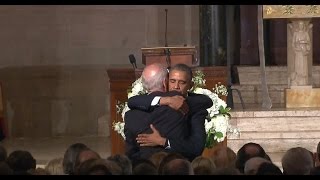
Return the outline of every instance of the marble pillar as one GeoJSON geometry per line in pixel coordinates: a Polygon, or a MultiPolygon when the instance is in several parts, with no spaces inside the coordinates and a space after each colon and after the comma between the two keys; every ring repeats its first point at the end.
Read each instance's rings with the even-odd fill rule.
{"type": "Polygon", "coordinates": [[[226,5],[200,5],[199,11],[200,15],[200,65],[202,66],[223,65],[227,65],[226,58],[226,33],[227,35],[226,28],[226,5]]]}

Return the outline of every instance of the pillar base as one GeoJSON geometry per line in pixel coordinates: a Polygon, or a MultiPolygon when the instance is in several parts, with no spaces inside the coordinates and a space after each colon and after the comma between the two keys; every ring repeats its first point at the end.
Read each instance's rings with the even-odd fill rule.
{"type": "Polygon", "coordinates": [[[285,103],[287,108],[291,108],[308,107],[320,107],[320,88],[296,88],[292,89],[285,89],[285,103]]]}

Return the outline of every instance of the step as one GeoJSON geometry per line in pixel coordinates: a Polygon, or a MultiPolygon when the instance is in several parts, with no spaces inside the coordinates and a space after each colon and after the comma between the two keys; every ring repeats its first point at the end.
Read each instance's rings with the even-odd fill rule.
{"type": "Polygon", "coordinates": [[[256,110],[251,110],[247,109],[243,111],[238,110],[234,110],[231,113],[231,117],[230,124],[236,127],[240,130],[240,136],[228,136],[228,146],[236,152],[245,144],[249,142],[259,143],[267,152],[274,153],[283,153],[291,148],[301,146],[315,153],[316,147],[319,141],[320,133],[320,128],[316,125],[320,123],[320,110],[315,108],[306,108],[294,109],[276,108],[268,110],[262,110],[256,107],[256,110]]]}
{"type": "Polygon", "coordinates": [[[317,145],[319,141],[319,138],[298,139],[287,139],[283,138],[275,139],[269,139],[266,138],[262,139],[228,139],[227,144],[228,142],[228,147],[229,147],[236,152],[245,144],[251,142],[259,144],[264,148],[266,152],[275,153],[283,153],[290,149],[290,148],[299,147],[303,147],[309,150],[310,151],[315,152],[316,150],[317,145]]]}
{"type": "MultiPolygon", "coordinates": [[[[243,85],[261,84],[261,70],[260,66],[237,66],[237,70],[239,78],[240,84],[243,85]]],[[[288,83],[287,66],[266,66],[265,68],[266,72],[266,76],[267,84],[281,85],[285,85],[288,83]]],[[[311,84],[315,87],[320,87],[320,80],[319,82],[320,76],[320,66],[313,65],[312,70],[312,80],[313,84],[311,84]]]]}
{"type": "Polygon", "coordinates": [[[319,116],[311,117],[297,117],[291,116],[289,117],[279,117],[247,118],[232,118],[231,120],[231,124],[235,124],[241,131],[248,132],[252,131],[255,132],[261,132],[259,131],[268,132],[283,132],[310,131],[320,131],[320,126],[315,126],[316,124],[320,124],[320,120],[319,116]]]}
{"type": "MultiPolygon", "coordinates": [[[[237,69],[239,77],[239,80],[241,85],[248,84],[260,84],[261,80],[261,70],[260,66],[238,66],[237,69]]],[[[286,84],[287,82],[287,67],[285,66],[268,66],[264,69],[266,70],[266,75],[267,83],[270,84],[286,84]]]]}
{"type": "MultiPolygon", "coordinates": [[[[252,103],[261,103],[262,101],[262,94],[261,85],[259,84],[255,85],[233,85],[232,88],[235,89],[239,90],[241,94],[241,96],[245,104],[252,103]]],[[[268,85],[268,90],[270,98],[273,103],[284,103],[284,89],[287,88],[287,85],[268,85]]],[[[233,100],[234,103],[241,103],[239,94],[237,91],[233,90],[232,92],[233,100]]]]}

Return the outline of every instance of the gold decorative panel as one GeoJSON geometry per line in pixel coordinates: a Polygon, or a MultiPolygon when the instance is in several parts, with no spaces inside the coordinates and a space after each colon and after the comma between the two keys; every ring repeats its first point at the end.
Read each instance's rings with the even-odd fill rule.
{"type": "Polygon", "coordinates": [[[263,5],[263,17],[264,19],[279,18],[305,18],[320,17],[320,5],[263,5]]]}

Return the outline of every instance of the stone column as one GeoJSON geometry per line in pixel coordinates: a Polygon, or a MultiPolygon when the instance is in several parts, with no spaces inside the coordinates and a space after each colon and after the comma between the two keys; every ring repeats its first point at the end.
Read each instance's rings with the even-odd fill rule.
{"type": "Polygon", "coordinates": [[[225,20],[226,14],[226,10],[225,5],[200,5],[199,11],[200,15],[199,19],[200,29],[200,65],[202,66],[221,65],[226,64],[226,18],[225,20]]]}

